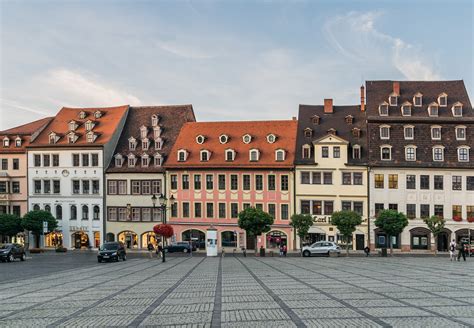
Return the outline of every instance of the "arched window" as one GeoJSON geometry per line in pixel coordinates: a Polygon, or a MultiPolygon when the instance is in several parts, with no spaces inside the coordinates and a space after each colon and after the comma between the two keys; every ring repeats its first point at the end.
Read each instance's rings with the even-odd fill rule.
{"type": "Polygon", "coordinates": [[[51,213],[51,206],[49,205],[45,205],[45,206],[44,210],[50,213],[51,213]]]}
{"type": "Polygon", "coordinates": [[[210,158],[210,151],[206,150],[201,150],[200,153],[200,161],[205,162],[209,160],[210,158]]]}
{"type": "Polygon", "coordinates": [[[456,132],[456,139],[459,140],[466,140],[466,126],[456,126],[455,130],[456,132]]]}
{"type": "Polygon", "coordinates": [[[458,161],[461,162],[468,162],[469,160],[469,149],[471,149],[467,146],[461,146],[459,147],[458,148],[458,161]]]}
{"type": "Polygon", "coordinates": [[[62,206],[60,205],[56,205],[56,218],[57,220],[61,220],[62,218],[62,206]]]}
{"type": "Polygon", "coordinates": [[[100,218],[100,207],[97,205],[96,204],[93,208],[93,219],[95,220],[99,220],[100,218]]]}
{"type": "Polygon", "coordinates": [[[308,144],[306,144],[302,146],[302,158],[305,159],[309,159],[311,156],[311,146],[308,144]]]}
{"type": "Polygon", "coordinates": [[[391,146],[387,145],[383,145],[385,146],[381,146],[381,160],[391,160],[391,146]]]}
{"type": "Polygon", "coordinates": [[[235,235],[233,231],[225,231],[221,233],[222,240],[222,247],[237,247],[237,238],[236,233],[235,235]]]}
{"type": "Polygon", "coordinates": [[[437,117],[438,115],[438,104],[436,103],[431,103],[428,108],[428,113],[430,117],[437,117]]]}
{"type": "Polygon", "coordinates": [[[235,157],[235,151],[232,149],[227,149],[225,152],[226,157],[226,161],[234,161],[235,157]]]}
{"type": "Polygon", "coordinates": [[[259,150],[255,149],[251,149],[249,153],[250,157],[250,161],[258,161],[259,159],[259,150]]]}
{"type": "Polygon", "coordinates": [[[285,159],[285,150],[280,149],[275,151],[275,160],[278,161],[284,161],[285,159]]]}
{"type": "Polygon", "coordinates": [[[33,206],[33,210],[35,211],[39,211],[40,210],[40,206],[38,204],[34,204],[33,206]]]}
{"type": "Polygon", "coordinates": [[[462,103],[458,102],[456,102],[452,107],[452,113],[454,117],[462,117],[463,115],[463,108],[462,103]]]}
{"type": "Polygon", "coordinates": [[[89,218],[89,210],[87,205],[83,205],[82,208],[82,220],[88,220],[89,218]]]}
{"type": "Polygon", "coordinates": [[[186,161],[187,157],[187,151],[183,149],[179,149],[181,150],[178,150],[178,161],[186,161]]]}
{"type": "Polygon", "coordinates": [[[70,219],[73,220],[77,220],[77,209],[76,205],[71,205],[70,210],[70,219]]]}

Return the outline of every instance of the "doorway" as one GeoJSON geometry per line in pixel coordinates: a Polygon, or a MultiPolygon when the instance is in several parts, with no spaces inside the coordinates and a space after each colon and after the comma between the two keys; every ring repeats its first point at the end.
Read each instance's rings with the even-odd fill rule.
{"type": "Polygon", "coordinates": [[[444,251],[442,252],[448,251],[448,244],[449,238],[448,240],[448,235],[446,232],[442,232],[438,235],[437,240],[437,250],[440,251],[444,251]]]}
{"type": "Polygon", "coordinates": [[[248,234],[246,234],[246,249],[249,250],[255,250],[255,237],[248,234]]]}
{"type": "Polygon", "coordinates": [[[356,250],[364,250],[365,244],[365,236],[362,234],[356,234],[356,250]]]}

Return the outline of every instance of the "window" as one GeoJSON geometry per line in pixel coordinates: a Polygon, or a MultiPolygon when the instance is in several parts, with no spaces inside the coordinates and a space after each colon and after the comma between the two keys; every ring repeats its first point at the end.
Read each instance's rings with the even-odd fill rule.
{"type": "Polygon", "coordinates": [[[147,180],[145,180],[140,183],[142,183],[141,190],[143,195],[150,195],[151,193],[151,181],[147,180]]]}
{"type": "Polygon", "coordinates": [[[163,157],[158,153],[157,152],[154,156],[154,166],[157,167],[162,166],[163,157]]]}
{"type": "Polygon", "coordinates": [[[388,108],[388,104],[385,102],[379,105],[379,115],[382,116],[388,116],[389,114],[388,108]]]}
{"type": "Polygon", "coordinates": [[[455,217],[462,218],[462,206],[460,205],[453,205],[452,208],[452,214],[453,218],[455,217]]]}
{"type": "Polygon", "coordinates": [[[443,176],[441,175],[434,175],[434,189],[437,190],[442,190],[444,189],[443,176]]]}
{"type": "Polygon", "coordinates": [[[389,180],[389,186],[388,184],[389,189],[398,189],[398,174],[389,174],[388,178],[389,180]]]}
{"type": "Polygon", "coordinates": [[[466,189],[469,190],[474,190],[474,176],[470,176],[466,177],[466,189]]]}
{"type": "MultiPolygon", "coordinates": [[[[440,217],[444,217],[444,209],[443,205],[434,205],[434,215],[440,217]]],[[[454,209],[454,206],[453,207],[454,209]]]]}
{"type": "Polygon", "coordinates": [[[301,184],[310,184],[310,172],[304,171],[302,172],[301,173],[301,184]]]}
{"type": "Polygon", "coordinates": [[[177,188],[178,183],[177,180],[177,175],[174,174],[170,176],[171,185],[171,189],[176,190],[177,188]]]}
{"type": "Polygon", "coordinates": [[[407,204],[406,207],[406,212],[407,218],[412,219],[416,218],[416,204],[407,204]]]}
{"type": "Polygon", "coordinates": [[[283,150],[276,150],[275,153],[275,160],[278,161],[284,161],[285,159],[285,151],[283,150]]]}
{"type": "Polygon", "coordinates": [[[382,126],[380,126],[380,139],[385,140],[390,139],[390,126],[384,125],[382,126]]]}
{"type": "Polygon", "coordinates": [[[355,159],[360,159],[361,157],[361,147],[359,145],[355,145],[352,149],[352,158],[355,159]]]}
{"type": "Polygon", "coordinates": [[[2,170],[8,170],[8,159],[2,159],[2,163],[1,161],[2,166],[2,170]]]}
{"type": "Polygon", "coordinates": [[[195,202],[194,205],[194,217],[197,218],[201,218],[202,216],[202,204],[198,202],[195,202]]]}
{"type": "Polygon", "coordinates": [[[460,176],[452,176],[452,190],[462,190],[462,177],[460,176]]]}
{"type": "Polygon", "coordinates": [[[281,211],[280,216],[281,220],[288,220],[289,218],[289,208],[288,204],[281,204],[281,211]]]}
{"type": "Polygon", "coordinates": [[[323,172],[323,181],[325,185],[332,184],[332,172],[323,172]]]}
{"type": "Polygon", "coordinates": [[[374,177],[374,184],[375,188],[384,188],[384,175],[382,174],[375,174],[374,177]]]}
{"type": "Polygon", "coordinates": [[[184,174],[181,176],[182,180],[182,189],[184,190],[188,190],[189,188],[189,176],[188,174],[184,174]]]}
{"type": "Polygon", "coordinates": [[[108,210],[108,221],[117,221],[117,208],[111,207],[109,207],[108,210]]]}
{"type": "Polygon", "coordinates": [[[238,203],[231,203],[231,218],[238,218],[238,203]]]}
{"type": "Polygon", "coordinates": [[[135,165],[136,159],[134,154],[130,154],[128,157],[128,166],[130,167],[134,167],[135,165]]]}
{"type": "Polygon", "coordinates": [[[214,214],[213,212],[214,210],[214,204],[212,203],[207,203],[206,206],[206,217],[209,218],[213,218],[214,214]]]}
{"type": "Polygon", "coordinates": [[[462,117],[463,113],[462,109],[462,105],[459,103],[455,104],[452,108],[452,113],[454,117],[462,117]]]}
{"type": "Polygon", "coordinates": [[[334,146],[333,149],[333,158],[340,158],[340,147],[338,146],[334,146]]]}
{"type": "Polygon", "coordinates": [[[302,158],[305,159],[309,159],[311,156],[311,148],[308,144],[302,146],[302,158]]]}
{"type": "Polygon", "coordinates": [[[321,180],[322,173],[320,172],[312,172],[312,184],[322,184],[322,178],[321,180]]]}
{"type": "Polygon", "coordinates": [[[190,214],[190,206],[189,202],[183,202],[182,205],[182,216],[185,218],[189,218],[190,214]]]}
{"type": "Polygon", "coordinates": [[[343,185],[351,185],[352,181],[351,173],[347,172],[343,172],[342,175],[342,181],[343,185]]]}
{"type": "Polygon", "coordinates": [[[276,136],[273,134],[268,134],[266,138],[268,143],[272,144],[273,143],[276,141],[276,136]]]}
{"type": "Polygon", "coordinates": [[[398,204],[392,204],[394,203],[390,204],[389,205],[389,210],[399,211],[398,210],[398,204]]]}
{"type": "Polygon", "coordinates": [[[276,208],[275,204],[268,204],[268,214],[275,219],[276,217],[276,208]]]}
{"type": "Polygon", "coordinates": [[[226,188],[226,176],[222,174],[219,174],[218,177],[218,189],[221,190],[225,190],[226,188]]]}
{"type": "Polygon", "coordinates": [[[441,127],[439,126],[432,126],[431,129],[431,136],[432,140],[441,140],[441,127]]]}
{"type": "Polygon", "coordinates": [[[135,195],[140,195],[141,193],[141,182],[137,180],[132,180],[131,182],[131,186],[132,194],[135,195]]]}
{"type": "Polygon", "coordinates": [[[353,172],[353,184],[356,185],[362,185],[363,183],[363,173],[359,172],[355,172],[354,174],[353,172]]]}
{"type": "Polygon", "coordinates": [[[391,160],[391,147],[389,146],[382,146],[381,149],[381,160],[391,160]]]}
{"type": "Polygon", "coordinates": [[[311,138],[313,133],[313,130],[310,128],[305,128],[304,131],[304,136],[307,138],[311,138]]]}
{"type": "Polygon", "coordinates": [[[315,215],[322,215],[322,201],[317,200],[313,200],[312,203],[312,214],[315,215]]]}
{"type": "Polygon", "coordinates": [[[397,106],[398,102],[398,100],[397,102],[398,98],[397,95],[393,94],[391,96],[390,94],[389,100],[390,106],[397,106]]]}
{"type": "Polygon", "coordinates": [[[80,192],[80,181],[78,180],[74,180],[72,181],[73,185],[73,194],[79,194],[80,192]]]}
{"type": "Polygon", "coordinates": [[[430,117],[437,117],[438,115],[438,105],[436,104],[431,104],[428,108],[428,113],[430,117]]]}
{"type": "Polygon", "coordinates": [[[127,214],[128,216],[127,212],[127,208],[119,208],[118,211],[119,211],[118,214],[118,220],[121,221],[127,221],[128,219],[127,214]]]}
{"type": "MultiPolygon", "coordinates": [[[[141,208],[142,216],[141,220],[147,222],[151,221],[152,219],[152,209],[150,208],[141,208]]],[[[156,208],[155,209],[156,211],[156,208]]]]}
{"type": "Polygon", "coordinates": [[[144,154],[141,158],[141,166],[144,167],[148,167],[149,163],[149,156],[146,154],[144,154]]]}
{"type": "Polygon", "coordinates": [[[300,208],[301,214],[310,214],[310,210],[311,202],[308,200],[301,200],[300,203],[300,208]]]}
{"type": "Polygon", "coordinates": [[[243,190],[250,190],[250,175],[243,175],[243,190]]]}
{"type": "Polygon", "coordinates": [[[77,220],[77,209],[76,205],[71,205],[70,208],[70,219],[73,220],[77,220]]]}
{"type": "Polygon", "coordinates": [[[433,160],[436,161],[444,161],[444,147],[440,146],[433,148],[433,160]]]}
{"type": "Polygon", "coordinates": [[[55,210],[55,218],[58,220],[62,220],[62,206],[60,205],[56,205],[55,210]]]}
{"type": "Polygon", "coordinates": [[[407,175],[406,178],[406,189],[416,189],[416,176],[414,175],[407,175]]]}
{"type": "Polygon", "coordinates": [[[231,190],[238,190],[238,175],[232,174],[231,177],[231,190]]]}
{"type": "Polygon", "coordinates": [[[228,141],[229,137],[227,135],[223,134],[219,136],[219,142],[222,144],[226,144],[228,141]]]}
{"type": "Polygon", "coordinates": [[[56,194],[60,194],[60,180],[53,180],[53,193],[56,194]]]}
{"type": "Polygon", "coordinates": [[[403,116],[411,116],[411,106],[407,104],[408,105],[403,105],[401,109],[402,115],[403,116]]]}
{"type": "Polygon", "coordinates": [[[131,208],[131,220],[134,221],[140,221],[140,208],[131,208]]]}
{"type": "Polygon", "coordinates": [[[198,135],[196,138],[196,142],[199,144],[203,144],[204,143],[206,138],[204,138],[206,137],[202,135],[198,135]]]}
{"type": "Polygon", "coordinates": [[[187,156],[187,154],[186,150],[179,150],[178,153],[178,161],[185,161],[187,156]]]}
{"type": "Polygon", "coordinates": [[[173,203],[171,206],[171,217],[177,217],[178,213],[178,207],[177,203],[173,203]]]}
{"type": "Polygon", "coordinates": [[[235,151],[230,149],[225,151],[226,157],[226,161],[234,161],[235,157],[235,151]]]}
{"type": "Polygon", "coordinates": [[[161,194],[161,180],[152,180],[151,182],[152,190],[151,188],[151,193],[154,195],[161,194]]]}
{"type": "MultiPolygon", "coordinates": [[[[35,211],[39,211],[40,210],[40,206],[38,204],[34,204],[33,206],[33,210],[35,211]]],[[[5,213],[6,213],[6,211],[2,212],[5,213]]]]}
{"type": "Polygon", "coordinates": [[[268,175],[267,178],[268,187],[267,187],[269,191],[274,191],[276,188],[276,184],[275,175],[268,175]]]}
{"type": "Polygon", "coordinates": [[[122,162],[123,160],[121,155],[119,154],[118,153],[115,157],[115,165],[116,167],[120,167],[122,166],[122,162]]]}
{"type": "Polygon", "coordinates": [[[41,165],[41,156],[39,154],[35,154],[34,157],[34,166],[36,167],[40,167],[41,165]]]}
{"type": "Polygon", "coordinates": [[[156,137],[154,141],[154,144],[155,150],[161,150],[163,147],[164,142],[162,138],[160,137],[156,137]]]}
{"type": "MultiPolygon", "coordinates": [[[[160,139],[160,138],[162,131],[161,127],[157,126],[154,126],[153,129],[153,135],[155,140],[155,144],[156,142],[156,140],[160,139]]],[[[156,144],[155,145],[156,148],[156,144]]]]}
{"type": "Polygon", "coordinates": [[[74,131],[77,127],[77,125],[75,121],[71,121],[67,124],[69,125],[69,129],[70,131],[74,131]]]}
{"type": "Polygon", "coordinates": [[[82,166],[89,166],[89,154],[82,154],[82,166]]]}
{"type": "Polygon", "coordinates": [[[415,95],[413,99],[414,105],[416,107],[421,107],[422,105],[422,94],[418,93],[416,94],[415,95]]]}
{"type": "Polygon", "coordinates": [[[152,126],[154,126],[154,127],[158,125],[158,116],[154,114],[151,117],[152,126]]]}
{"type": "Polygon", "coordinates": [[[11,183],[12,189],[12,193],[20,193],[20,182],[18,181],[12,181],[12,185],[11,183]]]}
{"type": "Polygon", "coordinates": [[[49,167],[51,163],[50,162],[50,155],[48,154],[43,154],[43,166],[48,167],[49,167]]]}
{"type": "MultiPolygon", "coordinates": [[[[7,193],[7,182],[5,181],[0,181],[0,194],[4,194],[7,193]]],[[[40,193],[41,191],[41,181],[39,181],[39,192],[34,191],[36,192],[34,193],[40,193]]],[[[36,180],[35,182],[35,187],[36,185],[36,180]]],[[[5,213],[6,213],[6,211],[2,212],[5,213]]]]}
{"type": "Polygon", "coordinates": [[[466,140],[466,127],[464,126],[458,126],[455,128],[456,134],[456,139],[459,140],[466,140]]]}
{"type": "Polygon", "coordinates": [[[421,204],[420,207],[420,217],[423,218],[421,219],[430,217],[430,205],[428,204],[421,204]]]}
{"type": "Polygon", "coordinates": [[[9,147],[10,140],[9,142],[9,140],[6,136],[3,140],[3,147],[9,147]]]}
{"type": "Polygon", "coordinates": [[[357,202],[353,202],[353,211],[362,216],[363,214],[363,202],[359,202],[355,201],[357,202]]]}
{"type": "Polygon", "coordinates": [[[245,144],[249,144],[251,142],[252,138],[249,134],[247,134],[242,137],[243,141],[245,144]]]}
{"type": "Polygon", "coordinates": [[[116,195],[117,193],[117,181],[113,180],[109,180],[107,184],[108,187],[107,188],[108,191],[107,191],[109,195],[116,195]]]}
{"type": "Polygon", "coordinates": [[[218,214],[219,218],[225,219],[226,217],[226,204],[224,203],[219,203],[218,206],[218,214]]]}
{"type": "Polygon", "coordinates": [[[250,150],[250,161],[258,161],[259,159],[259,151],[257,150],[250,150]]]}
{"type": "Polygon", "coordinates": [[[468,162],[469,160],[469,147],[465,146],[463,146],[458,148],[458,161],[461,162],[468,162]]]}
{"type": "Polygon", "coordinates": [[[200,190],[201,188],[201,175],[197,174],[195,175],[194,176],[194,189],[196,190],[200,190]]]}
{"type": "Polygon", "coordinates": [[[412,126],[404,126],[404,139],[407,140],[413,140],[414,138],[414,127],[412,126]]]}
{"type": "Polygon", "coordinates": [[[380,203],[375,203],[375,216],[377,217],[380,212],[380,211],[384,210],[384,204],[380,203]]]}
{"type": "Polygon", "coordinates": [[[48,195],[51,191],[51,184],[50,180],[43,180],[43,193],[48,193],[48,195]]]}
{"type": "Polygon", "coordinates": [[[467,218],[474,218],[474,206],[471,205],[470,207],[468,204],[467,209],[467,218]]]}
{"type": "Polygon", "coordinates": [[[21,147],[22,142],[21,138],[16,138],[15,141],[15,147],[21,147]]]}
{"type": "Polygon", "coordinates": [[[118,183],[118,194],[123,195],[127,194],[127,181],[125,180],[119,180],[118,183]]]}
{"type": "Polygon", "coordinates": [[[93,220],[100,220],[100,207],[98,205],[94,205],[96,206],[93,206],[93,220]]]}
{"type": "Polygon", "coordinates": [[[420,189],[425,190],[429,190],[430,188],[430,179],[429,175],[421,175],[420,178],[420,189]]]}
{"type": "Polygon", "coordinates": [[[210,152],[206,150],[202,150],[200,153],[200,160],[203,162],[208,161],[210,156],[209,157],[210,152]]]}
{"type": "Polygon", "coordinates": [[[128,139],[129,143],[129,150],[131,151],[135,151],[136,149],[137,144],[136,139],[132,137],[133,138],[128,139]]]}
{"type": "MultiPolygon", "coordinates": [[[[288,191],[289,185],[289,179],[288,175],[281,175],[281,190],[284,191],[288,191]]],[[[474,179],[473,181],[473,187],[474,185],[474,179]]]]}
{"type": "Polygon", "coordinates": [[[145,126],[141,126],[140,129],[140,137],[141,139],[145,139],[147,137],[148,131],[147,127],[145,126]]]}
{"type": "Polygon", "coordinates": [[[342,201],[342,204],[341,209],[344,211],[351,211],[352,209],[352,203],[349,201],[342,201]]]}
{"type": "Polygon", "coordinates": [[[83,187],[82,193],[85,194],[89,194],[90,190],[90,184],[89,180],[83,180],[82,183],[82,189],[83,187]]]}
{"type": "Polygon", "coordinates": [[[328,158],[329,156],[329,147],[325,146],[323,146],[322,149],[322,158],[328,158]]]}
{"type": "Polygon", "coordinates": [[[89,210],[87,205],[83,205],[82,208],[82,220],[88,220],[89,218],[89,210]]]}
{"type": "Polygon", "coordinates": [[[331,215],[333,214],[334,206],[333,201],[324,201],[324,215],[331,215]]]}
{"type": "Polygon", "coordinates": [[[206,189],[208,190],[212,190],[213,188],[213,175],[206,175],[206,189]]]}
{"type": "Polygon", "coordinates": [[[73,166],[76,167],[80,166],[80,161],[79,154],[73,154],[72,156],[73,162],[73,166]]]}
{"type": "Polygon", "coordinates": [[[441,107],[446,107],[447,105],[447,95],[444,93],[443,93],[438,96],[438,102],[441,107]]]}
{"type": "Polygon", "coordinates": [[[52,158],[53,167],[58,167],[59,165],[59,154],[54,154],[53,153],[52,158]]]}
{"type": "Polygon", "coordinates": [[[263,190],[263,175],[255,175],[255,189],[259,191],[263,190]]]}
{"type": "Polygon", "coordinates": [[[416,146],[406,146],[405,149],[405,157],[406,161],[415,161],[416,159],[416,146]]]}
{"type": "Polygon", "coordinates": [[[50,133],[49,136],[49,144],[55,144],[57,141],[57,137],[55,133],[50,133]]]}
{"type": "Polygon", "coordinates": [[[92,132],[88,132],[86,135],[87,141],[89,143],[93,143],[95,140],[96,135],[92,132]]]}

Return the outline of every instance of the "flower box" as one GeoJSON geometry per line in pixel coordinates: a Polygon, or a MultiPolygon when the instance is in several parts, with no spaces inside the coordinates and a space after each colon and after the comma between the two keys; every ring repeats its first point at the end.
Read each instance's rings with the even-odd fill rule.
{"type": "Polygon", "coordinates": [[[468,222],[473,223],[474,221],[474,217],[468,217],[467,220],[468,222]]]}
{"type": "Polygon", "coordinates": [[[458,216],[454,216],[453,219],[453,221],[460,222],[462,221],[462,217],[458,216]]]}

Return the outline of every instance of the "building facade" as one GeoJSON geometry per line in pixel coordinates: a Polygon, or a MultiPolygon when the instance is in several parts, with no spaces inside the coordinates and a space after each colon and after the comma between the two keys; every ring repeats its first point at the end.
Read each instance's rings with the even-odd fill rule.
{"type": "Polygon", "coordinates": [[[152,197],[158,197],[162,194],[166,194],[165,185],[165,171],[163,166],[184,122],[195,122],[194,110],[191,105],[177,106],[130,107],[127,120],[112,160],[107,170],[106,178],[107,192],[106,198],[107,214],[106,230],[108,241],[120,240],[129,248],[142,248],[146,249],[149,242],[156,243],[153,225],[162,222],[162,210],[153,206],[152,197]]]}
{"type": "Polygon", "coordinates": [[[325,99],[324,106],[300,105],[299,111],[295,165],[295,205],[297,213],[313,215],[314,223],[310,229],[308,239],[302,243],[312,243],[318,241],[332,241],[340,243],[345,242],[340,235],[336,227],[331,224],[331,216],[335,211],[350,210],[358,213],[363,217],[363,222],[354,233],[350,247],[359,250],[363,249],[368,243],[367,237],[368,219],[367,162],[366,124],[363,99],[361,106],[333,106],[333,99],[325,99]]]}
{"type": "Polygon", "coordinates": [[[62,245],[67,248],[84,248],[98,247],[104,239],[104,172],[111,159],[127,116],[129,106],[105,108],[62,108],[54,118],[32,143],[28,147],[28,206],[30,210],[47,210],[58,220],[59,226],[56,231],[46,235],[44,239],[44,246],[49,247],[62,245]]]}
{"type": "MultiPolygon", "coordinates": [[[[405,213],[409,219],[409,224],[400,236],[391,236],[394,247],[403,251],[423,249],[434,249],[436,244],[439,251],[447,251],[450,240],[454,239],[458,241],[466,237],[474,240],[474,146],[474,113],[463,81],[442,81],[425,82],[395,81],[367,81],[367,102],[369,154],[370,216],[374,220],[381,209],[392,209],[405,213]],[[445,228],[436,241],[421,219],[434,215],[442,217],[446,220],[445,228]]],[[[371,249],[388,246],[388,239],[384,232],[373,225],[371,232],[371,249]]]]}
{"type": "Polygon", "coordinates": [[[182,129],[166,163],[168,195],[177,199],[170,212],[169,223],[174,226],[176,240],[183,241],[195,240],[203,248],[207,229],[212,228],[216,229],[218,234],[218,249],[227,248],[231,251],[242,248],[251,249],[260,248],[275,249],[284,244],[293,250],[294,232],[290,225],[290,218],[293,213],[293,163],[297,120],[284,121],[265,121],[186,123],[182,129]],[[271,231],[257,238],[257,242],[238,227],[238,213],[250,206],[260,208],[275,218],[271,231]]]}
{"type": "MultiPolygon", "coordinates": [[[[15,215],[19,218],[26,214],[28,207],[28,203],[27,158],[26,148],[37,136],[52,118],[47,118],[23,125],[0,132],[0,139],[2,143],[0,150],[0,214],[11,214],[15,215]]],[[[0,243],[9,241],[7,236],[0,236],[0,243]]],[[[22,237],[18,236],[14,241],[23,243],[24,241],[22,237]]]]}

